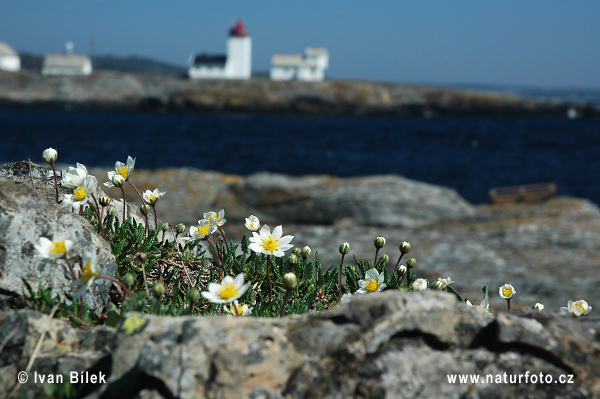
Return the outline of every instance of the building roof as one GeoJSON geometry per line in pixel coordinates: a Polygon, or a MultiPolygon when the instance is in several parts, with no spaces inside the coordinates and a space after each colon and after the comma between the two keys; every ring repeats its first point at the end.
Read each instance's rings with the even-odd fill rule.
{"type": "Polygon", "coordinates": [[[248,35],[246,28],[243,22],[239,21],[230,29],[229,34],[230,37],[247,37],[248,35]]]}
{"type": "Polygon", "coordinates": [[[327,55],[328,55],[328,51],[326,48],[322,47],[309,47],[305,49],[305,54],[308,56],[327,55]]]}
{"type": "Polygon", "coordinates": [[[18,55],[7,43],[0,41],[0,54],[4,56],[18,56],[18,55]]]}
{"type": "Polygon", "coordinates": [[[273,66],[286,66],[286,67],[303,65],[305,62],[304,57],[300,54],[273,54],[271,62],[273,66]]]}
{"type": "Polygon", "coordinates": [[[197,66],[203,65],[218,66],[225,66],[227,59],[227,55],[212,55],[200,54],[193,56],[192,65],[197,66]]]}
{"type": "Polygon", "coordinates": [[[43,68],[54,68],[58,67],[63,68],[83,68],[85,64],[91,62],[89,56],[85,55],[75,54],[70,54],[46,54],[43,61],[43,68]]]}

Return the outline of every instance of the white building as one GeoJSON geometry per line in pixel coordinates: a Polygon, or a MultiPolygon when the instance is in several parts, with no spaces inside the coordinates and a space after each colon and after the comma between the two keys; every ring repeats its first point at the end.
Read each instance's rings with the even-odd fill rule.
{"type": "Polygon", "coordinates": [[[18,54],[5,42],[0,42],[0,70],[8,71],[13,72],[18,72],[21,66],[20,62],[20,58],[18,54]]]}
{"type": "Polygon", "coordinates": [[[67,42],[66,47],[66,53],[58,54],[46,54],[43,61],[42,68],[42,75],[90,75],[92,72],[92,64],[89,56],[80,54],[73,54],[73,42],[67,42]]]}
{"type": "Polygon", "coordinates": [[[230,29],[227,44],[227,55],[191,54],[188,62],[189,66],[188,73],[190,79],[250,79],[251,75],[251,49],[252,45],[250,37],[246,31],[245,25],[240,21],[230,29]]]}
{"type": "Polygon", "coordinates": [[[297,54],[276,54],[272,57],[270,74],[271,80],[290,80],[313,81],[320,81],[324,80],[324,71],[328,68],[329,56],[327,49],[323,48],[312,48],[310,47],[305,50],[305,55],[297,54]]]}

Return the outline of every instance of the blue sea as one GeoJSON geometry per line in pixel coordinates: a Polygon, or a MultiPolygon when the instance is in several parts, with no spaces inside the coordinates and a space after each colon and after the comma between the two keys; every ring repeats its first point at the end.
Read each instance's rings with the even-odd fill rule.
{"type": "Polygon", "coordinates": [[[262,171],[268,171],[292,175],[327,174],[338,176],[358,176],[382,174],[396,174],[412,179],[456,189],[465,199],[473,203],[489,202],[488,191],[490,187],[546,182],[556,182],[559,194],[587,198],[600,205],[600,119],[555,117],[436,116],[432,117],[394,116],[223,114],[183,112],[97,111],[42,109],[0,109],[0,164],[29,159],[42,164],[41,152],[48,147],[57,148],[61,165],[80,162],[88,166],[113,166],[116,160],[125,161],[128,155],[136,157],[136,168],[188,167],[244,175],[262,171]]]}

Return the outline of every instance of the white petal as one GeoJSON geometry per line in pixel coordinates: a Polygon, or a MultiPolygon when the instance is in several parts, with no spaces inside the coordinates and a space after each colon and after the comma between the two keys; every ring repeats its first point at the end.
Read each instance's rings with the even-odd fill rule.
{"type": "Polygon", "coordinates": [[[274,236],[279,240],[281,238],[282,234],[282,226],[280,225],[274,228],[272,235],[274,236]]]}

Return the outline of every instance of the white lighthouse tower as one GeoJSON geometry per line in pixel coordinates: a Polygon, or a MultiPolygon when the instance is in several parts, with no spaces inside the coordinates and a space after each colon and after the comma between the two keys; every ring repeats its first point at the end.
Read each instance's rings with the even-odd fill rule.
{"type": "Polygon", "coordinates": [[[244,24],[240,20],[230,29],[227,47],[227,57],[226,74],[229,79],[249,79],[251,76],[251,48],[252,46],[251,39],[247,32],[244,24]]]}
{"type": "Polygon", "coordinates": [[[229,31],[229,37],[227,43],[227,54],[223,55],[191,54],[188,62],[189,64],[188,74],[191,79],[251,79],[251,39],[247,32],[244,24],[239,20],[229,31]]]}

